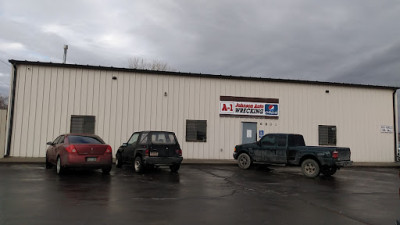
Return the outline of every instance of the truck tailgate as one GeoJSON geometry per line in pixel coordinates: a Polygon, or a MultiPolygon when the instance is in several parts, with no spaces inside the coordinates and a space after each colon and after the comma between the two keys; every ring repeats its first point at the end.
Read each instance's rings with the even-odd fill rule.
{"type": "Polygon", "coordinates": [[[341,161],[350,161],[351,153],[351,152],[349,148],[336,148],[336,150],[338,153],[338,159],[336,160],[341,161]]]}

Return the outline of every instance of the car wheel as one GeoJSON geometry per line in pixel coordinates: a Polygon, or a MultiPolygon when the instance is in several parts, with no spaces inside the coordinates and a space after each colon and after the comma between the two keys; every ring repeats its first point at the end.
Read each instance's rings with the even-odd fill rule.
{"type": "Polygon", "coordinates": [[[60,157],[57,157],[56,171],[58,175],[62,175],[65,171],[65,169],[63,166],[62,168],[61,161],[60,157]]]}
{"type": "Polygon", "coordinates": [[[177,172],[179,169],[181,164],[174,164],[170,166],[171,173],[172,172],[177,172]]]}
{"type": "Polygon", "coordinates": [[[331,176],[335,174],[337,170],[337,168],[335,167],[328,167],[323,169],[322,168],[321,173],[325,176],[331,176]]]}
{"type": "Polygon", "coordinates": [[[45,166],[46,164],[46,169],[50,169],[54,166],[49,162],[48,156],[46,153],[46,162],[45,166]]]}
{"type": "Polygon", "coordinates": [[[116,159],[115,163],[117,168],[121,168],[122,166],[122,162],[120,154],[118,154],[116,155],[116,159]]]}
{"type": "Polygon", "coordinates": [[[134,166],[135,172],[140,173],[142,173],[144,169],[142,158],[139,156],[137,156],[134,161],[134,166]]]}
{"type": "Polygon", "coordinates": [[[243,153],[239,155],[238,160],[238,166],[242,169],[247,169],[251,166],[252,162],[252,161],[249,155],[245,153],[243,153]]]}
{"type": "Polygon", "coordinates": [[[109,167],[102,168],[102,173],[105,174],[109,174],[111,170],[111,166],[109,167]]]}
{"type": "Polygon", "coordinates": [[[304,175],[310,178],[312,178],[317,177],[320,173],[320,167],[318,163],[313,159],[306,159],[306,161],[305,159],[301,165],[302,171],[302,172],[304,175]]]}

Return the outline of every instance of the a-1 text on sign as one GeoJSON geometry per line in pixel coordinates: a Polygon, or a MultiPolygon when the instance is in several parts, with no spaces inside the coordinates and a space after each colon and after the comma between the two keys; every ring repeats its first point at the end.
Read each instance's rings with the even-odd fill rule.
{"type": "Polygon", "coordinates": [[[279,115],[279,104],[275,103],[269,103],[247,102],[225,101],[220,101],[220,114],[225,115],[249,116],[269,116],[278,117],[279,115]]]}

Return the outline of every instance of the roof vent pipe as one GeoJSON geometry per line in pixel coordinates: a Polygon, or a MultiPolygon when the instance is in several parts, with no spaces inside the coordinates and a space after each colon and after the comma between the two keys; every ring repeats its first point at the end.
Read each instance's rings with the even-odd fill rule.
{"type": "Polygon", "coordinates": [[[67,56],[68,45],[64,45],[64,49],[63,62],[65,65],[67,56]]]}

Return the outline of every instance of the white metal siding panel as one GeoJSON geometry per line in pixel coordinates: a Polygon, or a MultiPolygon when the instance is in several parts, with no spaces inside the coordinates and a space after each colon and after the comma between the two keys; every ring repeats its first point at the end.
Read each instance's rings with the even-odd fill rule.
{"type": "Polygon", "coordinates": [[[1,109],[0,112],[0,158],[3,158],[5,153],[6,136],[7,118],[7,110],[3,109],[1,109]]]}
{"type": "Polygon", "coordinates": [[[134,130],[170,130],[175,132],[181,144],[184,158],[231,159],[234,145],[241,143],[242,122],[256,122],[258,130],[263,130],[267,133],[274,132],[286,132],[303,134],[308,145],[318,145],[318,125],[337,125],[337,146],[349,146],[352,151],[352,160],[360,162],[370,161],[383,162],[392,162],[394,158],[394,134],[380,133],[380,125],[393,125],[393,102],[391,90],[333,86],[238,80],[144,74],[139,73],[51,67],[30,66],[20,65],[18,68],[11,155],[23,157],[44,156],[47,141],[54,140],[59,134],[70,132],[70,115],[92,115],[96,117],[96,133],[112,146],[114,153],[121,143],[126,142],[134,130]],[[219,96],[231,96],[273,98],[279,98],[280,115],[278,119],[233,118],[219,116],[219,96]],[[207,142],[186,142],[186,122],[188,120],[207,120],[207,142]],[[112,80],[113,75],[118,80],[112,80]]]}

